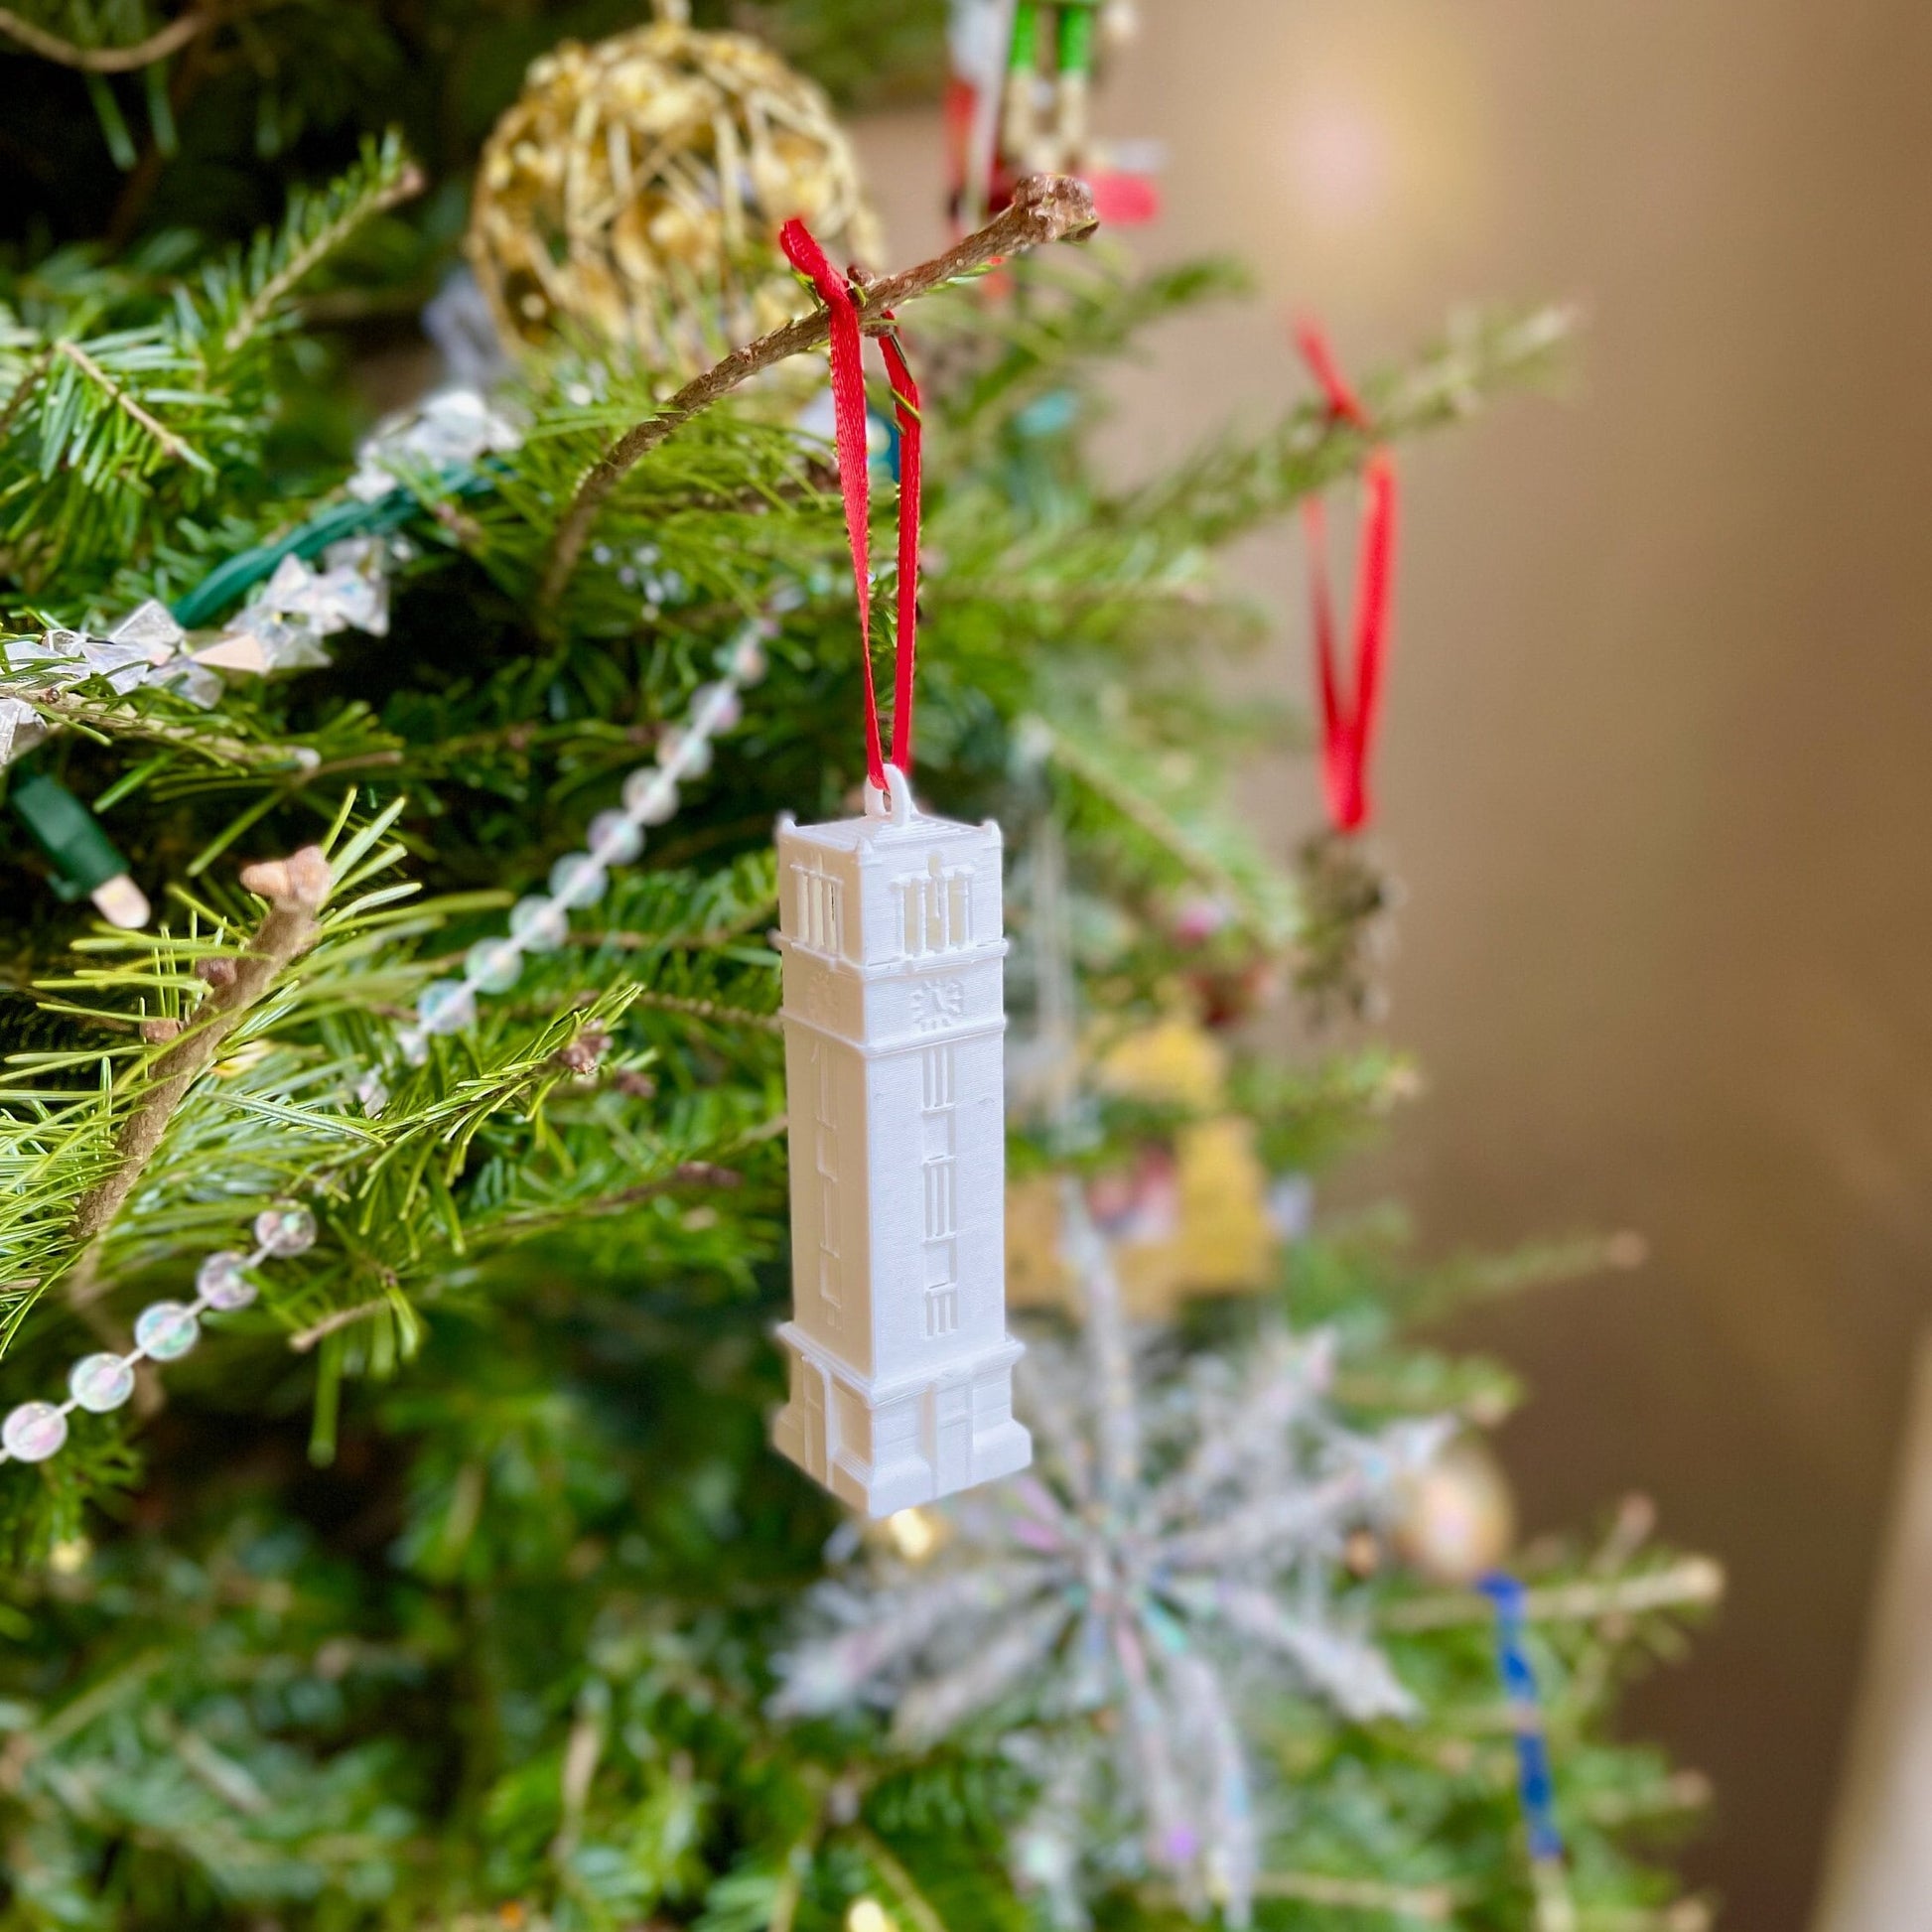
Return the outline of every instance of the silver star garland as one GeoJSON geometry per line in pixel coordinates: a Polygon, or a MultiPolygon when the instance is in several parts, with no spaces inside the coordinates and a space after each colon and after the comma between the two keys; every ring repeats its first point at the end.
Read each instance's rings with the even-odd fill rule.
{"type": "MultiPolygon", "coordinates": [[[[248,602],[214,632],[190,636],[159,601],[147,600],[103,635],[61,627],[0,645],[0,667],[20,685],[70,685],[99,675],[120,695],[146,684],[170,688],[193,704],[211,709],[222,693],[221,673],[259,675],[326,666],[331,660],[324,639],[348,628],[379,636],[388,632],[389,569],[411,553],[407,539],[358,536],[331,544],[316,570],[295,555],[284,556],[248,602]]],[[[488,454],[516,448],[520,432],[478,392],[451,387],[386,422],[360,448],[347,493],[372,503],[392,492],[410,472],[473,465],[488,454]]],[[[34,703],[0,689],[0,767],[45,739],[50,728],[34,703]]]]}

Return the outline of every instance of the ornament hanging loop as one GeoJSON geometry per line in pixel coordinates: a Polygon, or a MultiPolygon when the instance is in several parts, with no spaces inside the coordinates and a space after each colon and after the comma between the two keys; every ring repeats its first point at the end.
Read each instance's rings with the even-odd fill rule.
{"type": "Polygon", "coordinates": [[[910,780],[897,763],[889,761],[883,766],[887,782],[884,789],[867,780],[864,793],[866,816],[874,820],[889,820],[895,829],[908,828],[919,815],[912,793],[910,780]]]}
{"type": "MultiPolygon", "coordinates": [[[[835,415],[835,441],[860,626],[867,773],[871,788],[886,791],[888,767],[871,653],[873,585],[870,564],[870,459],[863,360],[862,290],[854,274],[840,278],[803,221],[793,216],[779,231],[781,251],[813,288],[828,312],[830,375],[835,415]]],[[[901,437],[897,602],[895,658],[895,712],[891,762],[901,774],[911,767],[919,546],[922,431],[919,393],[895,329],[888,327],[879,338],[893,387],[894,406],[901,437]]],[[[890,326],[894,314],[889,308],[878,318],[890,326]]]]}
{"type": "Polygon", "coordinates": [[[1320,716],[1323,788],[1332,830],[1343,838],[1363,830],[1370,816],[1367,778],[1377,726],[1383,672],[1388,649],[1397,525],[1397,483],[1393,465],[1385,450],[1374,444],[1374,426],[1358,397],[1347,383],[1319,326],[1306,322],[1297,327],[1297,343],[1322,393],[1330,426],[1343,425],[1371,441],[1362,469],[1366,496],[1354,617],[1352,691],[1344,688],[1340,643],[1328,577],[1325,515],[1319,494],[1304,499],[1303,514],[1308,546],[1320,716]]]}

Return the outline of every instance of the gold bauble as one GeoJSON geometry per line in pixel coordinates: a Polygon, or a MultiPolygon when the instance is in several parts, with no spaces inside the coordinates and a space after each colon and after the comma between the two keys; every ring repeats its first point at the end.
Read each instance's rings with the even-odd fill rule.
{"type": "Polygon", "coordinates": [[[941,1511],[926,1506],[910,1506],[865,1524],[862,1533],[865,1542],[876,1550],[893,1555],[909,1565],[916,1566],[927,1561],[946,1545],[952,1534],[952,1523],[941,1511]]]}
{"type": "Polygon", "coordinates": [[[505,340],[539,345],[561,328],[631,348],[651,366],[689,371],[708,366],[732,346],[809,311],[814,299],[796,280],[775,245],[785,219],[802,216],[835,262],[878,257],[877,226],[861,196],[855,155],[823,92],[753,38],[701,31],[669,18],[590,46],[566,41],[530,66],[522,93],[496,124],[482,153],[466,249],[505,340]]]}
{"type": "Polygon", "coordinates": [[[1467,1588],[1503,1563],[1515,1540],[1515,1503],[1505,1474],[1491,1451],[1476,1437],[1464,1435],[1451,1440],[1426,1466],[1405,1479],[1399,1513],[1392,1527],[1392,1542],[1400,1558],[1435,1583],[1467,1588]]]}

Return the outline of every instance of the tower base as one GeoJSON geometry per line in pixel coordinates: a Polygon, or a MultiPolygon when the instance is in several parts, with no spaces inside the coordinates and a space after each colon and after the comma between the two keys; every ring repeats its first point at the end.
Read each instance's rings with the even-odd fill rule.
{"type": "Polygon", "coordinates": [[[1010,1337],[978,1354],[951,1361],[928,1375],[883,1383],[860,1377],[789,1321],[777,1330],[790,1358],[791,1396],[773,1423],[774,1448],[852,1507],[876,1518],[1020,1471],[1032,1462],[1032,1436],[1012,1415],[1012,1371],[1023,1346],[1010,1337]]]}

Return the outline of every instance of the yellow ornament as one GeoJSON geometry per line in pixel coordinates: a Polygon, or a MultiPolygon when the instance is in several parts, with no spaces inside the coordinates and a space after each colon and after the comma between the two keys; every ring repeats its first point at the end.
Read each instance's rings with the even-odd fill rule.
{"type": "Polygon", "coordinates": [[[1121,1036],[1101,1054],[1096,1069],[1097,1083],[1108,1092],[1149,1102],[1207,1111],[1224,1101],[1227,1069],[1225,1048],[1195,1022],[1177,1015],[1121,1036]]]}
{"type": "Polygon", "coordinates": [[[709,365],[732,346],[809,311],[814,299],[796,280],[776,247],[777,228],[794,214],[804,219],[835,261],[878,257],[877,226],[862,198],[854,152],[821,90],[749,36],[698,31],[672,16],[591,46],[566,41],[531,65],[522,93],[495,125],[481,158],[466,249],[505,340],[539,345],[563,328],[628,347],[653,366],[690,372],[709,365]]]}
{"type": "MultiPolygon", "coordinates": [[[[1210,1116],[1178,1127],[1169,1145],[1151,1144],[1132,1168],[1096,1180],[1089,1194],[1097,1218],[1109,1234],[1126,1310],[1136,1319],[1168,1318],[1190,1296],[1248,1291],[1267,1281],[1280,1241],[1267,1207],[1268,1176],[1256,1149],[1253,1124],[1240,1116],[1212,1114],[1226,1100],[1226,1051],[1202,1027],[1174,1016],[1117,1039],[1097,1058],[1095,1080],[1104,1090],[1147,1102],[1198,1110],[1210,1116]]],[[[1059,1182],[1048,1175],[1018,1181],[1008,1189],[1008,1300],[1012,1307],[1064,1304],[1070,1288],[1060,1248],[1059,1182]]]]}
{"type": "Polygon", "coordinates": [[[1006,1291],[1009,1308],[1038,1308],[1064,1305],[1069,1292],[1070,1278],[1061,1249],[1060,1181],[1055,1174],[1044,1173],[1009,1180],[1006,1192],[1006,1291]]]}
{"type": "Polygon", "coordinates": [[[1130,1254],[1122,1259],[1123,1281],[1130,1305],[1151,1304],[1164,1311],[1187,1294],[1222,1294],[1257,1288],[1269,1278],[1280,1240],[1268,1207],[1268,1174],[1256,1149],[1254,1122],[1234,1115],[1190,1124],[1175,1133],[1174,1158],[1179,1210],[1173,1239],[1140,1258],[1130,1254]]]}
{"type": "Polygon", "coordinates": [[[1456,1437],[1426,1466],[1407,1479],[1400,1513],[1393,1527],[1392,1541],[1400,1558],[1435,1583],[1467,1587],[1501,1565],[1515,1542],[1515,1506],[1507,1478],[1491,1451],[1474,1436],[1456,1437]]]}

